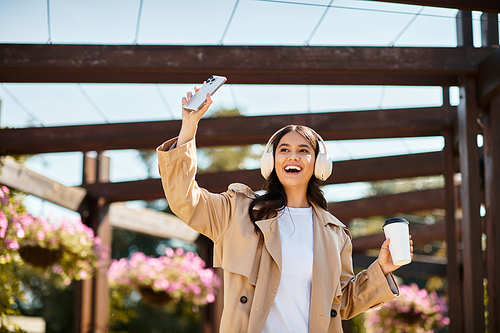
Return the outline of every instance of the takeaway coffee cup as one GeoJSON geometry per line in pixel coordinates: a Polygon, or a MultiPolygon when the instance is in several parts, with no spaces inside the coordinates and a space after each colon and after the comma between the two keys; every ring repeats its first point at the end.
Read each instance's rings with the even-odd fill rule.
{"type": "Polygon", "coordinates": [[[383,228],[386,238],[390,239],[389,249],[392,257],[393,263],[396,265],[405,265],[410,263],[411,259],[409,239],[409,222],[402,218],[392,218],[385,221],[383,228]]]}

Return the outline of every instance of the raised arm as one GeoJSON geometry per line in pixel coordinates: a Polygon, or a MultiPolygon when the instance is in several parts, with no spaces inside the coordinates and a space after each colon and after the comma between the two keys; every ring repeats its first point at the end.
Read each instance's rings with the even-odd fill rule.
{"type": "MultiPolygon", "coordinates": [[[[209,107],[212,102],[210,95],[207,95],[207,102],[197,111],[189,111],[183,108],[182,124],[179,137],[168,140],[157,148],[160,174],[166,198],[172,211],[189,226],[215,241],[219,239],[229,225],[231,212],[235,210],[234,206],[237,204],[234,191],[230,190],[220,194],[213,194],[204,189],[199,187],[195,179],[197,170],[197,166],[195,138],[198,123],[209,107]],[[175,143],[177,147],[173,148],[175,143]]],[[[192,95],[188,93],[186,98],[181,101],[184,107],[192,95]]]]}

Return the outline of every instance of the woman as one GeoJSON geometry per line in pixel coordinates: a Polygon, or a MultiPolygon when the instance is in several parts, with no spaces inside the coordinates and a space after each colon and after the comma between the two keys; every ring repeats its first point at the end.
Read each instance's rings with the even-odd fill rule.
{"type": "MultiPolygon", "coordinates": [[[[352,247],[350,235],[346,227],[326,210],[326,202],[319,187],[321,175],[314,171],[320,155],[319,136],[309,128],[301,126],[288,126],[276,133],[270,141],[273,147],[270,171],[262,170],[266,179],[266,194],[258,196],[248,187],[242,184],[231,184],[225,193],[213,194],[198,186],[195,180],[196,170],[196,157],[195,136],[199,122],[213,101],[208,93],[207,100],[199,111],[191,112],[183,108],[181,129],[178,137],[166,142],[157,148],[163,187],[171,209],[188,225],[214,241],[214,266],[224,268],[224,309],[219,332],[342,332],[341,319],[348,319],[359,313],[393,299],[399,292],[391,273],[400,266],[393,265],[388,247],[389,239],[384,242],[378,259],[366,270],[354,276],[352,265],[352,247]]],[[[190,91],[181,102],[185,106],[192,95],[190,91]]]]}

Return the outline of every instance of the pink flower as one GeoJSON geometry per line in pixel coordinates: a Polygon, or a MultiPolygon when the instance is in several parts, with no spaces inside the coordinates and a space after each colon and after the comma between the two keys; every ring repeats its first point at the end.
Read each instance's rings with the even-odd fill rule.
{"type": "Polygon", "coordinates": [[[6,245],[7,249],[13,250],[16,251],[19,249],[19,245],[17,241],[17,240],[13,239],[15,240],[6,240],[6,245]]]}
{"type": "Polygon", "coordinates": [[[6,220],[4,225],[2,220],[0,220],[0,238],[5,238],[6,233],[8,224],[7,224],[6,220]]]}
{"type": "Polygon", "coordinates": [[[45,231],[41,230],[40,229],[37,233],[36,238],[36,240],[41,241],[43,241],[45,238],[45,231]]]}
{"type": "Polygon", "coordinates": [[[24,230],[20,227],[19,227],[16,234],[18,238],[23,238],[25,237],[25,233],[24,230]]]}
{"type": "Polygon", "coordinates": [[[10,194],[10,191],[6,186],[2,186],[1,188],[4,193],[6,194],[10,194]]]}
{"type": "Polygon", "coordinates": [[[78,274],[79,274],[80,278],[85,279],[86,279],[88,275],[86,271],[84,270],[80,270],[78,274]]]}

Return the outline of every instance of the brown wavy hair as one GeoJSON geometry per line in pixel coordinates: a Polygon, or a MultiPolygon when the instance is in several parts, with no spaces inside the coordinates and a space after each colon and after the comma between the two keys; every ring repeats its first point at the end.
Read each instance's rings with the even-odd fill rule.
{"type": "MultiPolygon", "coordinates": [[[[274,216],[287,205],[287,197],[283,186],[279,180],[274,167],[273,170],[267,179],[262,188],[266,193],[262,195],[257,195],[250,204],[249,209],[249,216],[253,223],[260,220],[274,216]],[[255,210],[253,209],[259,207],[255,210]]],[[[320,151],[319,144],[319,138],[316,133],[306,126],[298,125],[288,125],[278,132],[272,143],[273,151],[273,158],[275,154],[278,145],[283,136],[290,132],[295,131],[307,140],[314,149],[316,159],[320,151]]],[[[321,181],[313,175],[309,181],[307,189],[307,198],[310,203],[314,203],[326,210],[327,210],[327,202],[320,187],[321,181]]]]}

